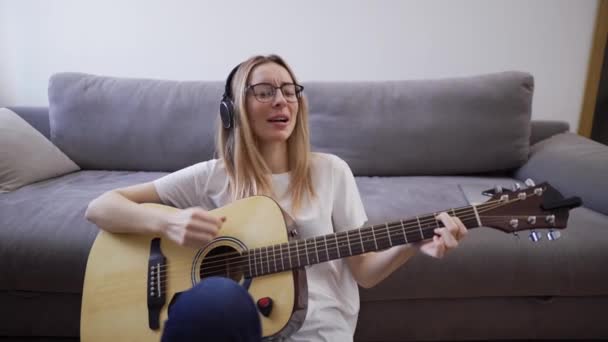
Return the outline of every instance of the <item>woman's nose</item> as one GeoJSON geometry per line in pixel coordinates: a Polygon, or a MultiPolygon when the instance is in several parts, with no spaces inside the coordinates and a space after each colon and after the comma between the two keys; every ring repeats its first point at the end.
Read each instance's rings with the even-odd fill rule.
{"type": "Polygon", "coordinates": [[[281,90],[282,89],[276,89],[276,92],[274,96],[273,102],[273,106],[279,106],[286,105],[287,103],[287,102],[281,90]]]}

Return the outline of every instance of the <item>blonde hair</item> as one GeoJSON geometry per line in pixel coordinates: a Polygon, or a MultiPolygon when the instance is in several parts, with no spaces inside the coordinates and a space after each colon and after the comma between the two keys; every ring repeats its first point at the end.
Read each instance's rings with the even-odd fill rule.
{"type": "MultiPolygon", "coordinates": [[[[291,69],[283,59],[276,55],[252,57],[240,64],[231,82],[230,87],[234,104],[234,128],[224,129],[219,119],[217,124],[216,151],[219,157],[223,159],[229,178],[230,191],[234,200],[256,195],[267,195],[276,199],[270,176],[271,171],[259,151],[257,140],[249,124],[249,115],[246,109],[246,89],[250,75],[253,69],[259,65],[267,63],[275,63],[285,68],[295,84],[297,81],[291,69]]],[[[288,191],[291,195],[292,209],[295,214],[303,205],[305,200],[315,197],[311,176],[311,157],[308,121],[308,103],[303,95],[298,98],[298,110],[294,129],[287,141],[288,165],[291,175],[288,191]]]]}

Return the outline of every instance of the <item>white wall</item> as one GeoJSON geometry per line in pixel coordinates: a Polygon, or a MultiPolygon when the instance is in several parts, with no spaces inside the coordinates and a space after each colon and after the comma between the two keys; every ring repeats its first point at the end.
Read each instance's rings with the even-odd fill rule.
{"type": "Polygon", "coordinates": [[[47,80],[52,73],[63,71],[74,71],[119,76],[189,80],[223,80],[234,65],[253,54],[279,53],[292,65],[301,80],[374,80],[436,78],[468,75],[514,69],[532,72],[536,82],[533,112],[534,119],[567,120],[575,131],[578,123],[597,7],[597,0],[496,0],[422,1],[326,0],[289,1],[275,0],[238,1],[157,0],[107,1],[53,0],[0,0],[0,105],[47,105],[47,80]]]}
{"type": "Polygon", "coordinates": [[[15,73],[12,64],[16,58],[14,53],[16,49],[9,48],[11,42],[9,42],[8,28],[11,24],[4,8],[3,0],[0,0],[0,107],[6,104],[14,103],[16,96],[14,90],[16,87],[16,82],[11,79],[15,73]],[[12,69],[12,73],[8,71],[12,69]]]}

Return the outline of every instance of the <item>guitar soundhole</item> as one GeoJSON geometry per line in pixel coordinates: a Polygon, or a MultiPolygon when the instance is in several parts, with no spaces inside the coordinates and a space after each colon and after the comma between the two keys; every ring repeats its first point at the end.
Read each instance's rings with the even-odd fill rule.
{"type": "Polygon", "coordinates": [[[217,276],[226,277],[238,282],[243,278],[243,267],[240,256],[240,253],[234,248],[227,246],[219,246],[212,249],[203,259],[200,268],[200,276],[201,280],[207,277],[217,276]]]}

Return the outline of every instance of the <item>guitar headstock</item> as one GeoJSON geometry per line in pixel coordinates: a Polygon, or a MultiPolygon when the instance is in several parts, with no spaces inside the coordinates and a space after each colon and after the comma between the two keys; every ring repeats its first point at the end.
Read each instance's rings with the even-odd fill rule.
{"type": "Polygon", "coordinates": [[[535,242],[540,240],[540,234],[534,229],[549,229],[548,238],[552,240],[559,238],[560,233],[554,229],[566,229],[570,209],[580,206],[582,202],[578,196],[566,199],[556,189],[546,182],[536,185],[530,180],[526,180],[527,187],[522,188],[517,184],[512,191],[498,187],[483,192],[484,195],[491,196],[489,200],[477,207],[482,226],[492,227],[507,233],[515,233],[525,230],[532,230],[530,237],[535,242]]]}

